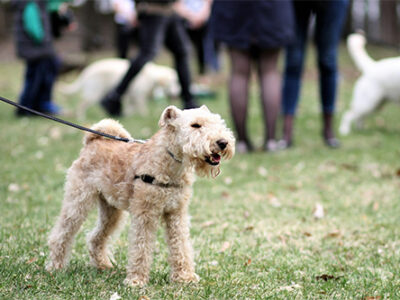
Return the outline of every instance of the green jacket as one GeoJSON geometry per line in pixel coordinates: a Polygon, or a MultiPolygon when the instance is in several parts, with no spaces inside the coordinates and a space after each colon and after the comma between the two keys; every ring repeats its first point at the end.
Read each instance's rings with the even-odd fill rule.
{"type": "Polygon", "coordinates": [[[55,52],[53,46],[53,41],[50,24],[49,15],[47,8],[47,1],[41,0],[13,0],[12,2],[15,10],[14,19],[14,32],[17,54],[18,57],[28,60],[34,60],[54,56],[55,52]]]}

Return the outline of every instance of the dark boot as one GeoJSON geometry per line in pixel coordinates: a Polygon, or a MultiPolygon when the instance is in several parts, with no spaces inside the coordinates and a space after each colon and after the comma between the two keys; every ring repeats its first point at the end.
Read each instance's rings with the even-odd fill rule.
{"type": "Polygon", "coordinates": [[[334,115],[331,113],[323,113],[323,137],[325,145],[331,148],[338,148],[340,147],[340,143],[338,139],[335,136],[333,128],[333,119],[334,115]]]}
{"type": "Polygon", "coordinates": [[[121,95],[119,94],[114,90],[112,90],[104,96],[100,103],[104,110],[110,115],[116,117],[118,117],[122,115],[121,99],[121,95]]]}
{"type": "Polygon", "coordinates": [[[15,116],[18,117],[32,117],[36,116],[36,115],[29,112],[20,108],[18,108],[15,112],[15,116]]]}
{"type": "Polygon", "coordinates": [[[195,102],[193,98],[192,100],[186,101],[184,103],[184,109],[188,109],[199,108],[199,106],[196,101],[195,102]]]}

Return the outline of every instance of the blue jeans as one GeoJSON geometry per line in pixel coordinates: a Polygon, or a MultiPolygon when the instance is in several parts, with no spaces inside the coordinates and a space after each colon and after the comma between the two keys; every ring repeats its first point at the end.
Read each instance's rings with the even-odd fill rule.
{"type": "MultiPolygon", "coordinates": [[[[47,57],[49,58],[44,58],[33,61],[27,61],[24,86],[23,90],[20,97],[19,102],[22,105],[35,110],[42,111],[42,104],[52,100],[52,89],[57,75],[58,63],[55,57],[47,57]]],[[[26,114],[25,111],[18,109],[17,114],[26,114]]]]}
{"type": "Polygon", "coordinates": [[[286,49],[286,58],[284,76],[282,99],[282,107],[284,115],[295,115],[300,92],[301,81],[307,42],[307,34],[310,20],[312,15],[315,15],[315,42],[318,54],[319,86],[322,113],[334,113],[336,96],[338,71],[337,70],[337,50],[348,5],[348,0],[331,0],[309,1],[293,1],[296,21],[296,39],[295,43],[286,49]]]}

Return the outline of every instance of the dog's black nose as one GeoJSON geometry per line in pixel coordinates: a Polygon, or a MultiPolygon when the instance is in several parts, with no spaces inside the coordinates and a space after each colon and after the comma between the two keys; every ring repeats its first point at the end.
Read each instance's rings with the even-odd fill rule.
{"type": "Polygon", "coordinates": [[[226,147],[228,143],[225,139],[221,139],[216,142],[218,146],[219,146],[221,150],[224,150],[226,147]]]}

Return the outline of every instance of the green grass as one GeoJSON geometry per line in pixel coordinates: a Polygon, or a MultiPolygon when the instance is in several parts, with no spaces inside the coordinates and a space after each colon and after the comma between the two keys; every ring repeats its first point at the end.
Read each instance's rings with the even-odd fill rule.
{"type": "MultiPolygon", "coordinates": [[[[126,228],[115,244],[116,267],[109,271],[98,271],[90,266],[84,237],[96,222],[96,211],[92,213],[77,237],[70,264],[65,270],[52,274],[47,273],[44,268],[48,252],[46,238],[58,214],[62,199],[65,171],[79,154],[83,132],[43,119],[15,119],[12,108],[0,103],[0,299],[108,299],[116,292],[124,299],[137,299],[142,296],[152,299],[360,299],[371,297],[378,299],[400,299],[400,213],[399,190],[400,186],[399,107],[389,104],[366,121],[365,127],[342,139],[343,147],[338,150],[330,150],[323,146],[320,134],[321,129],[314,57],[312,51],[309,56],[295,133],[295,148],[275,154],[260,152],[247,155],[236,155],[233,160],[222,165],[222,173],[216,180],[199,178],[194,186],[194,195],[190,208],[192,228],[191,233],[195,251],[196,270],[202,279],[196,286],[170,283],[168,277],[167,251],[162,229],[159,230],[150,282],[145,288],[129,289],[122,284],[126,273],[127,233],[126,228]],[[318,202],[325,208],[325,217],[316,221],[311,211],[318,202]]],[[[9,60],[0,63],[0,95],[16,100],[20,89],[23,68],[20,62],[9,60]]],[[[121,122],[137,138],[146,138],[155,131],[158,118],[167,102],[151,103],[151,115],[147,118],[137,116],[122,118],[121,122]]],[[[338,118],[348,105],[354,82],[358,74],[343,47],[340,62],[342,72],[338,100],[338,118]]],[[[252,138],[259,147],[262,142],[262,119],[257,89],[254,85],[250,106],[250,125],[252,138]]],[[[217,100],[204,100],[210,109],[221,114],[231,127],[225,86],[221,83],[217,100]]],[[[56,99],[63,107],[73,110],[79,100],[75,97],[66,97],[56,93],[56,99]]],[[[88,125],[106,117],[99,107],[92,107],[89,112],[88,125]]],[[[395,51],[371,46],[369,50],[375,58],[396,55],[395,51]]]]}

